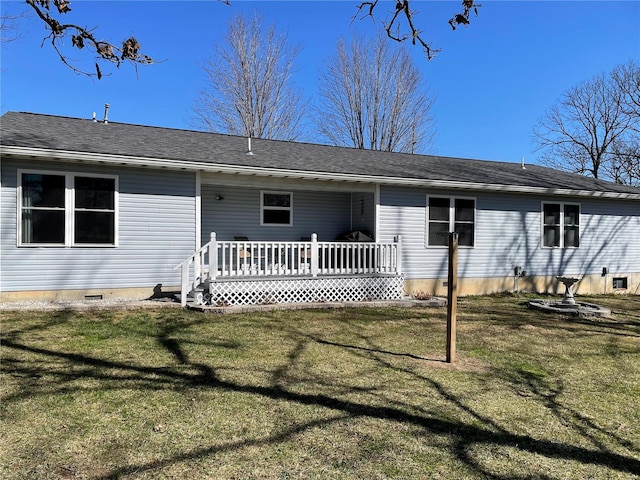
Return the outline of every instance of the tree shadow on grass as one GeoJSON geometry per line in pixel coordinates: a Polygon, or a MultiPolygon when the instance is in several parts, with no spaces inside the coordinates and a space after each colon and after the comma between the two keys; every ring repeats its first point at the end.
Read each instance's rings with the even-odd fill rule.
{"type": "Polygon", "coordinates": [[[371,348],[334,342],[314,337],[309,337],[319,344],[338,347],[347,349],[360,350],[365,352],[382,354],[386,355],[402,357],[434,362],[445,362],[441,359],[429,358],[409,353],[394,352],[386,350],[375,348],[371,348]]]}
{"type": "Polygon", "coordinates": [[[587,440],[596,448],[602,451],[608,448],[601,439],[603,437],[613,441],[622,447],[631,450],[638,451],[638,446],[624,438],[600,426],[592,419],[562,402],[562,397],[565,392],[564,384],[562,380],[551,378],[543,374],[532,372],[522,368],[520,371],[507,373],[503,372],[495,372],[505,378],[516,394],[522,397],[533,399],[542,405],[564,425],[573,430],[578,436],[587,440]]]}
{"type": "MultiPolygon", "coordinates": [[[[187,328],[189,324],[172,324],[166,322],[156,337],[156,341],[182,366],[145,366],[83,354],[71,353],[33,346],[20,341],[20,335],[10,335],[3,343],[3,350],[27,353],[50,359],[60,364],[46,373],[55,377],[46,390],[47,396],[66,390],[69,379],[82,378],[106,382],[123,381],[130,388],[161,390],[175,390],[195,388],[246,394],[301,405],[327,408],[327,417],[309,422],[299,422],[272,435],[195,449],[165,459],[120,466],[96,479],[120,478],[125,475],[153,471],[178,463],[248,446],[268,445],[284,441],[307,430],[347,419],[360,418],[377,419],[417,427],[423,435],[444,436],[451,439],[457,459],[480,476],[497,479],[516,478],[512,475],[502,476],[486,470],[472,453],[473,447],[482,446],[516,448],[520,451],[549,458],[607,467],[623,474],[640,475],[640,460],[610,451],[589,432],[596,430],[603,434],[608,434],[588,419],[558,402],[559,389],[533,379],[524,379],[525,383],[533,395],[565,421],[573,422],[578,432],[592,440],[594,448],[569,445],[558,441],[539,439],[512,432],[466,405],[464,401],[431,378],[393,364],[388,359],[400,356],[420,361],[425,358],[411,354],[393,352],[373,344],[363,336],[363,345],[349,345],[307,335],[293,330],[288,332],[290,338],[296,340],[284,363],[273,371],[270,385],[244,384],[220,378],[214,366],[192,361],[184,349],[184,341],[178,338],[181,329],[187,328]],[[371,405],[326,394],[299,393],[287,389],[285,379],[289,369],[295,367],[307,346],[314,343],[332,348],[347,349],[377,362],[381,367],[412,375],[421,381],[429,383],[444,400],[470,415],[473,420],[468,422],[441,418],[435,415],[398,402],[390,406],[371,405]]],[[[16,376],[38,375],[39,365],[30,366],[9,357],[3,364],[4,374],[16,376]]],[[[43,386],[27,385],[24,391],[4,399],[8,402],[33,395],[35,389],[43,386]]],[[[617,442],[628,449],[636,448],[622,438],[611,435],[617,442]]],[[[523,378],[508,378],[511,383],[523,383],[523,378]]]]}

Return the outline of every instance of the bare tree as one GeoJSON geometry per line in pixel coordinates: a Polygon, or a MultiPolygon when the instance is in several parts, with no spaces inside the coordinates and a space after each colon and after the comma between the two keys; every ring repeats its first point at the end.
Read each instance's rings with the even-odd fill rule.
{"type": "Polygon", "coordinates": [[[411,153],[424,150],[431,145],[434,137],[434,120],[430,113],[435,99],[429,95],[422,75],[403,46],[388,43],[381,34],[377,38],[355,38],[349,43],[339,40],[336,52],[320,75],[319,86],[320,99],[315,119],[319,132],[332,144],[365,149],[411,153]]]}
{"type": "Polygon", "coordinates": [[[608,75],[602,74],[567,91],[556,105],[551,108],[536,125],[533,132],[538,147],[543,153],[541,162],[559,169],[625,183],[634,183],[633,172],[637,170],[638,134],[639,118],[637,104],[638,94],[637,89],[640,73],[637,65],[630,63],[623,67],[618,67],[608,75]]]}
{"type": "Polygon", "coordinates": [[[635,123],[631,126],[637,131],[640,129],[640,125],[637,121],[640,117],[640,66],[631,60],[627,63],[619,66],[614,69],[611,75],[615,86],[619,89],[623,96],[623,101],[625,113],[636,119],[635,123]]]}
{"type": "Polygon", "coordinates": [[[230,20],[226,34],[215,48],[215,54],[211,56],[204,67],[207,77],[207,88],[201,91],[193,107],[196,125],[208,130],[259,138],[294,140],[300,136],[300,123],[306,109],[302,97],[293,84],[292,76],[295,71],[295,60],[300,48],[289,45],[287,34],[277,31],[273,25],[265,27],[262,17],[257,13],[250,17],[237,15],[230,20]]]}
{"type": "Polygon", "coordinates": [[[619,183],[636,186],[640,186],[640,67],[631,61],[615,68],[611,75],[613,86],[621,92],[622,98],[622,107],[624,112],[629,118],[629,128],[627,134],[621,135],[613,145],[612,152],[612,161],[607,166],[607,176],[619,183]]]}
{"type": "MultiPolygon", "coordinates": [[[[403,42],[409,39],[413,45],[419,44],[423,49],[428,59],[431,60],[440,50],[433,47],[423,39],[422,33],[415,25],[414,18],[417,12],[412,9],[413,0],[397,0],[393,9],[390,13],[390,17],[383,21],[383,27],[386,33],[389,38],[398,42],[403,42]]],[[[475,0],[461,0],[462,7],[462,11],[450,18],[448,22],[454,31],[458,25],[469,25],[471,12],[474,12],[477,17],[481,5],[476,3],[475,0]]],[[[374,19],[374,13],[379,5],[379,0],[370,0],[368,1],[362,1],[358,6],[355,18],[364,12],[364,17],[369,17],[374,19]]]]}
{"type": "Polygon", "coordinates": [[[640,187],[640,140],[636,134],[634,137],[630,136],[619,142],[615,142],[612,148],[612,160],[603,166],[606,173],[606,177],[616,182],[616,183],[640,187]]]}

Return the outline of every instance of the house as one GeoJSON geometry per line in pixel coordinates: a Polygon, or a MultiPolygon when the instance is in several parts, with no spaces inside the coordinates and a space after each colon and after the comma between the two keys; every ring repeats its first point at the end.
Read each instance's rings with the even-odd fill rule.
{"type": "Polygon", "coordinates": [[[10,112],[1,117],[1,300],[8,301],[30,298],[51,299],[110,297],[148,297],[161,290],[181,289],[183,296],[220,304],[399,297],[406,295],[444,295],[446,291],[449,231],[459,234],[459,292],[464,295],[516,290],[560,293],[559,275],[578,277],[577,293],[640,292],[640,190],[534,165],[370,151],[293,142],[241,138],[235,136],[26,113],[10,112]],[[337,240],[347,232],[355,232],[351,242],[337,240]]]}

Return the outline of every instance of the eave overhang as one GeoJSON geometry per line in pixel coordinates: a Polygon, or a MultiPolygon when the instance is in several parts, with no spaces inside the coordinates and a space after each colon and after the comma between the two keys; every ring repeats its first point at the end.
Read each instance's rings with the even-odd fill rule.
{"type": "Polygon", "coordinates": [[[165,169],[184,171],[233,174],[251,176],[344,182],[421,187],[426,188],[525,194],[599,198],[629,200],[640,200],[640,194],[620,192],[583,190],[577,189],[536,187],[523,185],[512,185],[416,178],[382,176],[344,173],[309,171],[213,163],[198,161],[119,155],[14,146],[0,145],[0,154],[4,157],[14,157],[77,163],[87,163],[120,166],[165,169]]]}

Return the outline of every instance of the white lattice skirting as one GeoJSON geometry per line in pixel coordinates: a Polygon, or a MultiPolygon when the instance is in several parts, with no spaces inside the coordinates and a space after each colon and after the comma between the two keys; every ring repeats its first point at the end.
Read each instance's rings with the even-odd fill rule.
{"type": "Polygon", "coordinates": [[[200,292],[195,295],[196,303],[222,306],[288,303],[323,302],[343,302],[377,300],[393,300],[402,298],[404,280],[402,276],[354,276],[349,277],[289,278],[262,280],[228,280],[210,283],[210,295],[200,292]]]}

